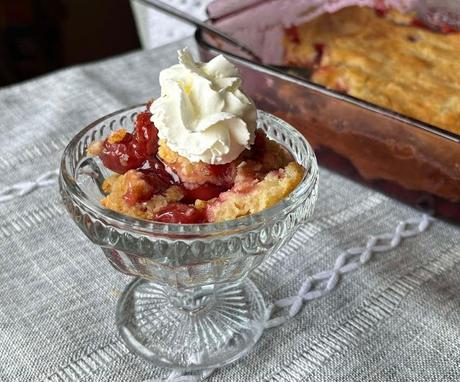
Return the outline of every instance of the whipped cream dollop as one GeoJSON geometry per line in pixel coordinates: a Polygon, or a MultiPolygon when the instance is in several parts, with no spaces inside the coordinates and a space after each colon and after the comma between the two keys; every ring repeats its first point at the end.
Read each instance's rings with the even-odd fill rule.
{"type": "Polygon", "coordinates": [[[241,81],[237,68],[222,55],[216,57],[207,63],[195,62],[190,52],[185,49],[178,51],[179,63],[161,71],[159,80],[161,87],[161,97],[151,104],[152,120],[157,128],[159,137],[164,140],[169,148],[193,162],[201,161],[210,164],[223,164],[231,162],[238,157],[243,150],[250,147],[254,141],[256,126],[256,108],[252,100],[245,95],[240,89],[241,81]]]}

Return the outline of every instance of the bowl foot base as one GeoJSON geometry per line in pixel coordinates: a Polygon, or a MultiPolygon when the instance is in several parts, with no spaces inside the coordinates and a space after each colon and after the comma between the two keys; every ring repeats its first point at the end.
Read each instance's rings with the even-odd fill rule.
{"type": "Polygon", "coordinates": [[[135,280],[127,287],[119,301],[117,312],[117,325],[121,336],[131,351],[160,367],[183,370],[197,370],[224,366],[237,360],[247,354],[261,336],[268,313],[262,295],[253,282],[246,278],[241,283],[199,288],[186,292],[177,292],[166,286],[139,279],[135,280]]]}

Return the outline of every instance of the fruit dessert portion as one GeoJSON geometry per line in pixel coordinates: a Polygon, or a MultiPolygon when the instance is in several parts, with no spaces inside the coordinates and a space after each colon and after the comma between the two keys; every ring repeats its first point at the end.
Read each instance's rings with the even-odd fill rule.
{"type": "Polygon", "coordinates": [[[445,25],[438,30],[431,30],[413,15],[405,14],[383,7],[376,9],[352,6],[330,14],[324,14],[307,23],[286,30],[283,44],[285,49],[285,64],[312,69],[311,81],[387,108],[455,133],[460,134],[460,75],[460,63],[458,56],[460,49],[460,33],[445,25]]]}
{"type": "Polygon", "coordinates": [[[167,223],[200,223],[226,221],[258,212],[275,204],[292,192],[304,176],[304,168],[296,162],[285,148],[270,139],[260,130],[256,130],[256,110],[254,104],[240,89],[241,81],[235,67],[221,55],[208,63],[195,63],[189,52],[184,50],[179,52],[179,64],[165,70],[160,75],[162,94],[158,100],[147,103],[146,110],[138,114],[133,132],[122,129],[114,131],[103,141],[93,142],[88,149],[89,154],[100,158],[104,166],[116,173],[104,179],[103,188],[106,196],[101,202],[105,207],[130,216],[167,223]]]}

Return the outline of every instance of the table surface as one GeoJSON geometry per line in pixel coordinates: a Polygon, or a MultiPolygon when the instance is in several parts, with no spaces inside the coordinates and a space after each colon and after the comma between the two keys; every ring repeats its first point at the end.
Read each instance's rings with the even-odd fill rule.
{"type": "MultiPolygon", "coordinates": [[[[392,251],[374,254],[371,259],[353,272],[342,274],[336,287],[322,297],[306,302],[298,315],[282,326],[267,330],[253,352],[235,364],[214,372],[209,379],[213,381],[447,381],[460,380],[460,241],[459,228],[435,219],[425,232],[404,240],[392,251]]],[[[116,332],[114,314],[118,297],[130,279],[112,269],[98,248],[89,242],[68,217],[60,201],[57,186],[39,188],[22,196],[0,204],[0,250],[2,261],[0,273],[0,381],[141,381],[168,376],[170,372],[155,367],[129,353],[116,332]]],[[[93,120],[123,107],[145,101],[159,95],[158,76],[160,70],[176,61],[176,49],[194,43],[189,38],[154,50],[138,52],[93,64],[71,68],[25,83],[0,90],[0,130],[3,138],[0,153],[0,168],[3,173],[0,190],[20,182],[30,181],[58,167],[62,150],[73,135],[93,120]]],[[[346,249],[366,244],[370,235],[394,231],[399,221],[420,217],[420,212],[321,168],[319,198],[314,218],[301,227],[289,244],[262,264],[251,276],[269,301],[293,295],[308,276],[332,268],[338,256],[346,249]]]]}

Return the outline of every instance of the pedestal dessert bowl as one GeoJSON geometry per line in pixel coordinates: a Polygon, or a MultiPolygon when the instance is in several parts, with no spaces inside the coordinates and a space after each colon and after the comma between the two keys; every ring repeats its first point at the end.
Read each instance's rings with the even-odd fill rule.
{"type": "Polygon", "coordinates": [[[137,114],[144,109],[141,105],[115,112],[92,123],[75,136],[65,150],[61,163],[59,184],[63,201],[72,219],[90,240],[101,247],[109,262],[119,271],[136,278],[123,292],[116,311],[116,322],[121,336],[131,351],[161,367],[190,370],[222,366],[238,359],[247,353],[260,337],[269,314],[260,291],[246,276],[268,256],[279,249],[294,234],[296,227],[312,215],[317,195],[318,169],[313,151],[303,136],[285,122],[263,111],[258,111],[257,128],[264,130],[268,137],[284,146],[306,170],[301,182],[293,192],[273,207],[251,215],[224,222],[200,224],[169,224],[133,218],[105,208],[99,202],[104,195],[101,186],[103,178],[109,175],[98,159],[87,155],[86,151],[91,142],[105,137],[118,127],[131,128],[137,114]]]}

